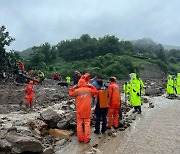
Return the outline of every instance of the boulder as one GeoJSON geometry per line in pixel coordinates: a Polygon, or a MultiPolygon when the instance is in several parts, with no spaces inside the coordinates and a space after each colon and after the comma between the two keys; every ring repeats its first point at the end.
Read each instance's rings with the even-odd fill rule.
{"type": "Polygon", "coordinates": [[[40,141],[33,137],[29,136],[23,136],[22,134],[13,132],[11,132],[7,134],[6,139],[6,140],[12,144],[11,149],[11,153],[15,153],[32,152],[42,152],[44,148],[41,143],[40,141]]]}
{"type": "Polygon", "coordinates": [[[71,134],[73,133],[71,131],[56,129],[50,129],[49,132],[49,134],[53,137],[57,139],[69,139],[71,134]]]}
{"type": "Polygon", "coordinates": [[[7,151],[9,148],[9,151],[12,145],[11,143],[4,139],[0,139],[0,151],[7,151]]]}
{"type": "Polygon", "coordinates": [[[47,109],[49,110],[46,110],[40,113],[41,118],[46,122],[49,128],[56,128],[57,126],[57,124],[61,119],[60,115],[58,113],[51,109],[47,109]]]}
{"type": "Polygon", "coordinates": [[[63,130],[67,129],[70,125],[70,124],[69,120],[62,120],[58,122],[57,125],[58,128],[63,130]]]}
{"type": "MultiPolygon", "coordinates": [[[[44,129],[47,130],[47,124],[43,121],[39,119],[35,119],[37,120],[29,121],[28,124],[31,128],[33,130],[37,130],[35,131],[40,132],[44,130],[44,129]]],[[[37,133],[40,134],[42,133],[37,133]]]]}

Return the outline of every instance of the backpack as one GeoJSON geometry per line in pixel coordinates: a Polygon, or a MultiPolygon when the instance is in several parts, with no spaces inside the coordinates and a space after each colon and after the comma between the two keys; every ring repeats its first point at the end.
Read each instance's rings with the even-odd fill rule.
{"type": "Polygon", "coordinates": [[[98,90],[98,96],[99,104],[100,108],[108,108],[109,107],[108,103],[109,105],[108,100],[108,90],[106,89],[102,89],[98,90]]]}

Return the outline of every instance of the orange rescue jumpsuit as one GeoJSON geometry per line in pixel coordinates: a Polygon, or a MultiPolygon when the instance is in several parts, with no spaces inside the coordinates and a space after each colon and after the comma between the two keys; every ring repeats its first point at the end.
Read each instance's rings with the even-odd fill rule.
{"type": "Polygon", "coordinates": [[[18,63],[22,72],[24,72],[25,71],[24,64],[23,62],[19,61],[18,63]]]}
{"type": "Polygon", "coordinates": [[[109,95],[110,101],[108,112],[108,120],[107,127],[110,128],[112,127],[110,126],[113,126],[117,128],[119,125],[119,117],[120,101],[120,90],[118,86],[115,82],[111,82],[108,88],[109,95]]]}
{"type": "Polygon", "coordinates": [[[34,98],[34,92],[33,85],[33,81],[30,81],[28,86],[26,87],[24,91],[26,92],[24,93],[27,93],[26,99],[26,103],[27,105],[32,104],[32,102],[34,98]]]}
{"type": "Polygon", "coordinates": [[[77,129],[77,137],[80,142],[84,142],[85,143],[89,142],[90,138],[90,120],[92,115],[91,110],[91,101],[93,96],[98,94],[98,92],[94,86],[87,86],[87,84],[85,80],[80,80],[78,83],[78,89],[71,88],[69,92],[69,96],[74,97],[76,97],[76,111],[77,129]],[[84,132],[82,126],[84,123],[84,132]]]}
{"type": "Polygon", "coordinates": [[[34,74],[34,70],[32,68],[29,73],[30,76],[32,77],[34,74]]]}

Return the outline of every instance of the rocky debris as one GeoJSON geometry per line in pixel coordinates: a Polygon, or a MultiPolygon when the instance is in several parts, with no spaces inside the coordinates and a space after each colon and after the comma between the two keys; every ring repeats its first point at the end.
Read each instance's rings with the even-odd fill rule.
{"type": "Polygon", "coordinates": [[[136,115],[132,114],[129,116],[129,119],[134,120],[136,119],[136,115]]]}
{"type": "Polygon", "coordinates": [[[85,154],[102,154],[102,152],[98,149],[93,147],[93,149],[92,147],[90,151],[86,151],[85,154]]]}
{"type": "Polygon", "coordinates": [[[49,134],[53,137],[57,139],[69,139],[70,137],[73,133],[72,131],[63,130],[57,129],[50,129],[49,132],[49,134]]]}
{"type": "Polygon", "coordinates": [[[36,119],[32,121],[31,119],[28,123],[27,123],[31,129],[32,130],[37,134],[39,135],[43,135],[43,136],[48,134],[47,128],[47,124],[43,121],[39,119],[36,119]]]}
{"type": "Polygon", "coordinates": [[[109,130],[107,134],[109,135],[107,136],[112,136],[112,132],[110,131],[109,130]]]}
{"type": "Polygon", "coordinates": [[[43,145],[47,148],[48,146],[49,148],[49,146],[54,144],[56,140],[52,137],[52,136],[48,135],[44,137],[43,136],[42,141],[43,145]]]}
{"type": "Polygon", "coordinates": [[[0,151],[2,151],[6,152],[10,151],[10,150],[12,146],[12,144],[6,140],[1,138],[0,141],[0,151]]]}
{"type": "MultiPolygon", "coordinates": [[[[0,146],[3,150],[7,149],[11,150],[14,143],[9,142],[6,138],[8,134],[13,133],[20,134],[19,137],[26,143],[25,139],[30,139],[29,144],[37,143],[33,140],[40,142],[43,147],[42,153],[51,153],[52,147],[55,150],[65,144],[69,140],[70,136],[73,132],[67,130],[71,129],[76,130],[76,116],[75,99],[69,99],[68,94],[68,88],[56,85],[57,83],[48,80],[43,83],[43,85],[36,85],[35,87],[36,95],[35,99],[34,108],[36,112],[32,112],[27,114],[19,110],[18,102],[25,98],[22,91],[26,85],[22,85],[18,87],[18,91],[16,86],[12,85],[6,86],[0,89],[2,101],[0,103],[1,113],[15,112],[17,118],[10,118],[9,115],[0,117],[0,126],[3,125],[0,132],[0,146]],[[26,118],[18,117],[18,113],[20,115],[24,114],[26,118]],[[5,134],[1,136],[1,132],[5,130],[5,134]],[[12,98],[9,94],[13,93],[12,98]],[[44,110],[47,106],[49,109],[44,110]],[[4,88],[6,91],[2,91],[4,88]],[[12,99],[16,97],[18,99],[12,99]],[[53,131],[55,130],[61,130],[59,131],[53,131]],[[69,132],[71,133],[66,133],[66,131],[69,132]],[[33,143],[30,142],[32,139],[33,143]],[[38,116],[40,112],[40,117],[38,116]],[[21,119],[22,123],[19,119],[21,119]],[[65,138],[67,139],[60,139],[65,138]],[[3,126],[6,125],[6,127],[3,126]]],[[[133,120],[135,120],[135,114],[131,114],[132,108],[129,104],[127,95],[127,105],[125,102],[125,96],[122,94],[120,118],[120,126],[119,130],[122,131],[129,127],[133,120]]],[[[154,81],[149,80],[146,85],[147,92],[150,96],[155,95],[156,96],[164,92],[164,88],[160,82],[154,81]],[[157,84],[160,88],[158,89],[157,84]],[[153,90],[149,92],[148,90],[153,90]],[[152,89],[155,88],[156,90],[152,89]]],[[[116,131],[112,130],[107,130],[107,134],[112,137],[116,137],[116,131]]],[[[143,103],[152,103],[148,96],[142,96],[143,103]]],[[[95,121],[95,117],[93,117],[92,125],[95,121]]]]}
{"type": "Polygon", "coordinates": [[[54,146],[55,150],[56,151],[57,151],[61,149],[67,142],[68,141],[70,140],[67,139],[62,139],[58,140],[55,144],[55,148],[54,146]]]}
{"type": "Polygon", "coordinates": [[[154,104],[153,103],[149,103],[149,108],[154,108],[154,104]]]}
{"type": "Polygon", "coordinates": [[[62,120],[57,123],[57,127],[60,129],[64,130],[68,128],[69,128],[70,124],[70,121],[68,120],[63,120],[65,119],[62,120]]]}
{"type": "Polygon", "coordinates": [[[4,120],[0,119],[0,125],[4,122],[2,121],[4,120]]]}
{"type": "Polygon", "coordinates": [[[11,152],[11,153],[15,153],[32,152],[42,152],[44,148],[40,141],[34,137],[30,136],[25,136],[27,135],[19,133],[12,131],[14,132],[9,132],[5,135],[3,139],[1,137],[0,148],[3,151],[7,151],[7,150],[11,152]]]}
{"type": "Polygon", "coordinates": [[[98,146],[98,144],[94,144],[93,147],[93,148],[97,148],[98,146]]]}
{"type": "Polygon", "coordinates": [[[173,94],[171,95],[167,95],[166,98],[171,99],[179,99],[179,97],[177,95],[173,94]]]}
{"type": "Polygon", "coordinates": [[[7,129],[7,132],[13,132],[11,131],[17,132],[17,128],[15,127],[11,127],[7,129]]]}
{"type": "Polygon", "coordinates": [[[32,134],[31,131],[28,126],[14,126],[16,129],[17,134],[18,133],[24,134],[28,135],[27,134],[31,135],[32,134]]]}
{"type": "Polygon", "coordinates": [[[148,103],[149,102],[148,98],[143,96],[142,99],[143,104],[144,103],[148,103]]]}
{"type": "Polygon", "coordinates": [[[146,96],[160,96],[165,93],[165,90],[166,86],[165,81],[161,80],[146,80],[145,83],[146,88],[145,93],[146,96]]]}
{"type": "Polygon", "coordinates": [[[45,148],[43,152],[40,154],[54,154],[54,150],[53,147],[47,147],[49,148],[45,148]]]}
{"type": "Polygon", "coordinates": [[[40,115],[43,120],[44,121],[45,121],[49,128],[56,128],[57,127],[57,123],[61,120],[62,120],[59,114],[53,110],[51,109],[47,109],[49,110],[46,110],[40,113],[40,115]]]}
{"type": "Polygon", "coordinates": [[[64,99],[66,96],[65,94],[61,93],[59,94],[55,94],[51,96],[50,100],[52,101],[56,101],[64,99]]]}
{"type": "Polygon", "coordinates": [[[124,131],[126,129],[124,127],[120,127],[119,129],[120,131],[124,131]]]}
{"type": "Polygon", "coordinates": [[[112,137],[116,137],[117,135],[116,131],[115,133],[114,131],[112,134],[112,137]]]}

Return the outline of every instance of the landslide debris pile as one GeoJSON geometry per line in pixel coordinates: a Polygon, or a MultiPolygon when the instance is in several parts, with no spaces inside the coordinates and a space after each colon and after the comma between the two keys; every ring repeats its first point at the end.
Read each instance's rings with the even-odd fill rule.
{"type": "MultiPolygon", "coordinates": [[[[25,96],[23,90],[26,85],[14,85],[14,83],[0,83],[0,95],[1,99],[0,106],[0,151],[7,153],[42,153],[47,154],[54,153],[57,147],[63,147],[67,143],[71,141],[70,136],[76,132],[75,105],[75,100],[69,98],[68,93],[68,87],[63,87],[59,85],[55,82],[51,80],[47,80],[41,85],[35,85],[35,98],[34,111],[29,113],[24,112],[24,108],[25,96]],[[18,105],[22,102],[21,106],[18,105]]],[[[132,114],[132,107],[129,105],[125,105],[124,98],[122,94],[122,104],[120,122],[120,126],[119,130],[122,131],[129,127],[132,121],[136,119],[136,115],[132,114]]],[[[161,81],[154,81],[148,80],[145,82],[146,88],[146,95],[151,96],[156,96],[164,93],[164,89],[165,87],[161,81]]],[[[112,130],[111,132],[107,132],[109,136],[116,137],[116,131],[112,130]]],[[[148,98],[144,97],[143,100],[144,103],[149,103],[148,98]]],[[[94,115],[92,119],[92,124],[96,123],[94,115]]]]}

